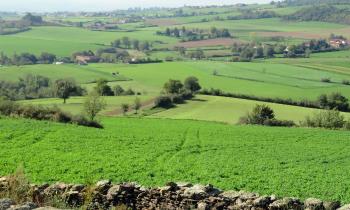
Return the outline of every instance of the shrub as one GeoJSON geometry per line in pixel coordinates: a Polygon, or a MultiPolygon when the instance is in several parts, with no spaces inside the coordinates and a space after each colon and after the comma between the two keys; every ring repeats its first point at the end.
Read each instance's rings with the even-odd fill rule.
{"type": "Polygon", "coordinates": [[[319,98],[318,101],[320,107],[324,109],[336,109],[340,111],[347,111],[349,110],[349,106],[348,99],[339,93],[332,93],[329,95],[322,94],[319,98]]]}
{"type": "Polygon", "coordinates": [[[135,95],[135,92],[130,88],[128,89],[125,91],[124,91],[123,95],[135,95]]]}
{"type": "Polygon", "coordinates": [[[185,101],[182,95],[180,94],[175,94],[171,96],[172,102],[172,103],[177,104],[183,104],[185,101]]]}
{"type": "Polygon", "coordinates": [[[265,126],[269,126],[284,127],[291,127],[295,126],[295,123],[293,121],[287,120],[283,120],[271,119],[267,119],[269,120],[265,120],[264,123],[265,126]]]}
{"type": "Polygon", "coordinates": [[[251,112],[247,113],[247,115],[240,118],[239,123],[240,124],[251,124],[256,125],[275,126],[279,126],[290,127],[295,125],[296,124],[292,121],[288,121],[280,120],[275,119],[274,111],[268,106],[266,105],[256,105],[251,112]]]}
{"type": "Polygon", "coordinates": [[[116,96],[120,96],[124,94],[125,92],[125,90],[119,85],[117,85],[113,87],[114,95],[116,96]]]}
{"type": "Polygon", "coordinates": [[[316,112],[312,115],[311,116],[307,116],[304,121],[301,122],[301,125],[308,127],[315,127],[331,129],[338,129],[343,128],[348,125],[347,124],[344,117],[339,111],[335,110],[329,110],[325,111],[322,111],[316,112]]]}
{"type": "Polygon", "coordinates": [[[62,111],[57,107],[46,107],[30,105],[21,105],[11,101],[1,99],[0,102],[0,115],[17,117],[21,117],[31,119],[52,121],[62,123],[70,123],[85,126],[99,128],[104,128],[99,123],[92,120],[89,120],[82,116],[72,116],[62,111]]]}
{"type": "Polygon", "coordinates": [[[329,78],[323,78],[322,77],[321,82],[328,83],[332,82],[331,81],[331,79],[329,78]]]}
{"type": "Polygon", "coordinates": [[[155,107],[164,108],[168,109],[169,108],[170,108],[174,106],[172,102],[172,100],[170,96],[160,96],[156,98],[154,104],[155,102],[155,107]]]}
{"type": "Polygon", "coordinates": [[[241,123],[246,124],[255,124],[264,125],[264,123],[267,119],[268,120],[274,119],[275,115],[274,116],[274,111],[269,107],[265,105],[257,105],[253,108],[252,112],[248,113],[246,116],[241,118],[240,121],[241,123]]]}
{"type": "Polygon", "coordinates": [[[346,85],[350,85],[350,80],[344,80],[343,79],[342,84],[346,85]]]}
{"type": "Polygon", "coordinates": [[[0,115],[4,115],[7,116],[11,115],[11,114],[16,112],[19,106],[15,102],[7,100],[0,98],[0,115]]]}
{"type": "Polygon", "coordinates": [[[74,115],[72,119],[72,123],[77,125],[90,127],[99,128],[103,128],[103,126],[99,123],[98,122],[87,119],[85,116],[81,115],[74,115]]]}

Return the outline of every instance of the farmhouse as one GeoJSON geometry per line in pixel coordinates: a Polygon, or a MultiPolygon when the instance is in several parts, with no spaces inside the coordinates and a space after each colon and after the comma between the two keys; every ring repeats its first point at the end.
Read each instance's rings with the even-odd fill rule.
{"type": "Polygon", "coordinates": [[[76,59],[75,57],[77,63],[81,64],[84,63],[84,64],[87,63],[94,63],[99,61],[99,58],[96,56],[86,56],[78,55],[80,56],[76,56],[76,59]]]}
{"type": "Polygon", "coordinates": [[[349,42],[347,40],[343,39],[331,39],[329,42],[330,45],[335,48],[340,48],[345,47],[349,45],[349,42]]]}

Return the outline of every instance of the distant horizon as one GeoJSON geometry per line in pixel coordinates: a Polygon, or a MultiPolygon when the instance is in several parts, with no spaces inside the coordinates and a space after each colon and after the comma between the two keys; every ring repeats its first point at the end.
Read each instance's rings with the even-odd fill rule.
{"type": "Polygon", "coordinates": [[[140,8],[144,9],[156,7],[167,8],[176,8],[186,6],[217,6],[232,5],[240,3],[249,4],[259,3],[260,4],[265,3],[269,3],[271,0],[186,0],[170,0],[166,1],[156,0],[131,0],[127,1],[113,0],[48,0],[27,0],[24,3],[23,0],[1,0],[0,5],[0,12],[22,12],[20,13],[28,12],[99,12],[103,11],[124,10],[132,8],[140,8]]]}

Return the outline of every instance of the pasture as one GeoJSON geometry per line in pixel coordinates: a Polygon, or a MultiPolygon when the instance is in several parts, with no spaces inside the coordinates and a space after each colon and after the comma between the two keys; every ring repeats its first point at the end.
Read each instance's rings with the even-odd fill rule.
{"type": "Polygon", "coordinates": [[[292,128],[275,128],[251,126],[233,126],[207,122],[176,120],[126,118],[106,118],[102,121],[106,128],[104,130],[45,122],[16,119],[0,118],[0,146],[2,150],[0,157],[0,175],[4,175],[12,172],[22,164],[29,179],[36,183],[62,181],[70,183],[82,183],[108,178],[115,182],[130,181],[135,181],[147,186],[160,186],[171,180],[192,182],[205,184],[210,183],[223,189],[232,189],[269,194],[304,198],[309,197],[315,197],[327,200],[340,200],[345,203],[350,201],[348,189],[349,181],[347,177],[350,170],[349,166],[348,151],[350,144],[349,133],[345,131],[332,131],[316,129],[292,128]]]}
{"type": "MultiPolygon", "coordinates": [[[[259,104],[263,104],[267,105],[273,109],[275,113],[276,119],[287,120],[291,120],[298,124],[301,121],[305,119],[305,117],[311,115],[316,112],[319,112],[319,110],[315,109],[293,106],[279,104],[259,102],[257,101],[223,97],[198,95],[195,99],[191,100],[184,104],[179,105],[175,108],[156,113],[149,117],[156,118],[185,119],[199,120],[210,121],[222,122],[232,124],[238,124],[240,117],[244,116],[253,109],[255,105],[259,104]]],[[[350,119],[350,114],[344,113],[346,118],[350,119]]]]}
{"type": "MultiPolygon", "coordinates": [[[[130,87],[140,92],[144,92],[148,94],[159,94],[162,88],[164,83],[170,79],[176,79],[183,80],[189,76],[196,76],[199,80],[202,87],[207,89],[214,88],[220,89],[227,92],[274,98],[289,98],[297,100],[307,99],[314,100],[322,93],[340,92],[349,97],[350,95],[350,86],[342,84],[342,80],[350,80],[350,68],[344,61],[344,66],[340,67],[325,63],[319,63],[317,58],[314,62],[312,57],[311,59],[301,59],[290,61],[286,61],[282,58],[280,63],[276,63],[279,59],[246,63],[242,62],[236,63],[202,61],[180,62],[168,62],[156,64],[137,65],[115,64],[91,64],[87,66],[65,65],[40,65],[17,67],[0,67],[0,77],[10,81],[17,80],[19,77],[29,73],[43,75],[52,78],[72,77],[81,83],[90,83],[100,78],[104,78],[113,81],[112,85],[119,84],[125,87],[130,87]],[[320,82],[324,78],[331,78],[331,83],[320,82]],[[113,72],[119,72],[119,76],[112,76],[113,72]],[[218,75],[212,75],[215,70],[218,75]],[[130,85],[136,85],[134,88],[130,85]]],[[[95,84],[89,84],[88,87],[95,84]]],[[[340,61],[338,65],[342,64],[340,61]]]]}

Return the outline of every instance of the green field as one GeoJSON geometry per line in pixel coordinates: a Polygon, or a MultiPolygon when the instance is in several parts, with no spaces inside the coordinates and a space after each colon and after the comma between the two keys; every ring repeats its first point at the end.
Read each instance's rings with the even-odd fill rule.
{"type": "Polygon", "coordinates": [[[25,32],[13,35],[0,36],[0,50],[5,53],[12,55],[13,53],[28,52],[39,54],[42,52],[48,52],[53,53],[59,56],[69,56],[75,52],[85,50],[95,50],[99,48],[108,47],[112,41],[126,36],[131,39],[135,39],[153,41],[162,41],[166,44],[171,44],[176,43],[176,39],[168,37],[162,36],[159,37],[154,35],[155,31],[149,30],[142,30],[131,32],[105,32],[69,27],[34,27],[32,30],[25,32]]]}
{"type": "MultiPolygon", "coordinates": [[[[198,95],[194,100],[189,101],[185,104],[179,105],[175,108],[160,112],[152,115],[151,117],[161,118],[182,119],[187,119],[211,121],[223,122],[227,123],[234,124],[238,123],[240,117],[244,116],[253,109],[255,105],[260,104],[265,104],[272,108],[275,112],[276,118],[284,120],[293,120],[296,124],[305,119],[305,117],[311,115],[319,110],[314,109],[301,107],[284,105],[280,104],[266,103],[256,101],[240,99],[220,97],[214,96],[208,96],[198,95]]],[[[350,114],[346,113],[345,116],[350,119],[350,114]]]]}
{"type": "MultiPolygon", "coordinates": [[[[74,114],[83,114],[83,106],[85,97],[73,97],[67,100],[66,104],[63,104],[63,100],[55,98],[44,99],[28,100],[20,101],[20,103],[25,104],[29,104],[45,106],[56,106],[63,110],[63,111],[68,112],[74,114]]],[[[140,96],[129,96],[107,97],[103,97],[106,104],[105,109],[100,113],[103,115],[120,115],[122,114],[120,110],[122,104],[129,104],[131,107],[137,97],[140,99],[141,103],[147,103],[147,105],[152,104],[152,99],[157,96],[151,95],[142,95],[140,96]]]]}
{"type": "MultiPolygon", "coordinates": [[[[260,61],[249,63],[241,63],[212,62],[204,61],[180,62],[169,62],[157,64],[137,65],[113,64],[92,64],[88,66],[64,65],[60,66],[50,65],[41,65],[17,67],[0,67],[0,77],[10,81],[14,81],[28,73],[47,76],[52,78],[73,77],[79,82],[84,83],[88,83],[100,78],[104,78],[111,81],[126,80],[130,80],[129,82],[123,81],[112,83],[126,86],[135,85],[136,91],[159,94],[165,82],[170,79],[178,79],[183,80],[189,76],[197,76],[203,88],[218,88],[226,92],[237,93],[266,97],[274,97],[298,99],[308,99],[313,100],[323,93],[340,92],[347,96],[350,96],[350,86],[341,84],[343,80],[350,80],[350,65],[338,67],[329,63],[320,63],[312,58],[311,59],[289,61],[285,63],[281,60],[282,63],[275,63],[274,60],[270,61],[260,61]],[[327,83],[321,82],[321,78],[330,78],[333,83],[327,83]],[[115,77],[111,74],[118,71],[121,76],[115,77]],[[219,76],[212,75],[214,70],[218,72],[219,76]]],[[[342,65],[340,61],[338,65],[342,65]]]]}
{"type": "Polygon", "coordinates": [[[104,130],[45,122],[2,118],[0,122],[0,145],[1,149],[0,162],[0,176],[13,172],[22,163],[30,180],[37,183],[62,181],[77,183],[83,183],[87,181],[109,178],[116,182],[125,181],[135,181],[148,186],[159,186],[171,180],[206,184],[210,183],[223,189],[239,189],[266,194],[275,194],[280,196],[315,197],[327,200],[334,199],[350,203],[348,174],[350,170],[349,165],[348,150],[350,146],[349,132],[296,128],[275,128],[248,126],[233,126],[195,121],[123,118],[107,118],[102,121],[106,127],[104,130]]]}

